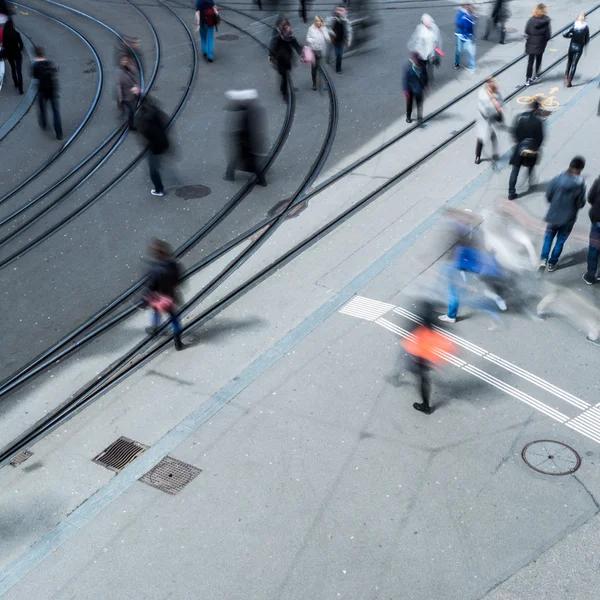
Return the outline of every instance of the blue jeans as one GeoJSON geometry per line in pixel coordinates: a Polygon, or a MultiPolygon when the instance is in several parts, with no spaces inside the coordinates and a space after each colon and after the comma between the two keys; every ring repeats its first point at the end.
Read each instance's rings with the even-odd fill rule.
{"type": "Polygon", "coordinates": [[[201,24],[200,29],[200,37],[202,52],[204,56],[211,60],[213,59],[214,39],[214,27],[210,27],[205,25],[206,24],[201,24]]]}
{"type": "MultiPolygon", "coordinates": [[[[175,311],[169,313],[171,323],[173,331],[174,337],[179,337],[181,333],[181,329],[179,321],[175,311]]],[[[161,314],[153,310],[152,326],[157,329],[160,325],[161,319],[161,314]]]]}
{"type": "Polygon", "coordinates": [[[590,278],[595,279],[598,265],[598,260],[600,249],[600,223],[592,223],[590,231],[587,264],[587,274],[590,278]]]}
{"type": "Polygon", "coordinates": [[[563,247],[572,230],[573,226],[572,224],[559,226],[548,224],[546,230],[541,256],[541,260],[548,260],[549,265],[555,265],[557,264],[563,249],[563,247]],[[556,237],[556,241],[551,256],[550,253],[552,243],[556,237]]]}
{"type": "Polygon", "coordinates": [[[336,73],[342,72],[341,71],[343,53],[343,49],[344,49],[343,45],[334,45],[335,54],[336,60],[336,73]]]}
{"type": "Polygon", "coordinates": [[[472,70],[476,69],[476,63],[475,59],[476,53],[475,40],[463,40],[456,36],[456,44],[455,65],[460,65],[461,53],[462,55],[463,51],[467,52],[469,56],[468,68],[472,70]]]}

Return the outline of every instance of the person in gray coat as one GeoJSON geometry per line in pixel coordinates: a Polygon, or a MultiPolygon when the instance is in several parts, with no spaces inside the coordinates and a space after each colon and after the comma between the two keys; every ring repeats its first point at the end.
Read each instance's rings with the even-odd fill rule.
{"type": "Polygon", "coordinates": [[[550,272],[558,269],[558,263],[563,247],[571,232],[576,220],[579,210],[585,206],[586,194],[586,187],[581,175],[585,165],[585,159],[579,155],[571,160],[568,170],[554,178],[550,183],[545,196],[550,204],[545,220],[547,225],[540,260],[540,269],[548,268],[550,272]],[[556,237],[556,242],[550,256],[551,245],[556,237]]]}

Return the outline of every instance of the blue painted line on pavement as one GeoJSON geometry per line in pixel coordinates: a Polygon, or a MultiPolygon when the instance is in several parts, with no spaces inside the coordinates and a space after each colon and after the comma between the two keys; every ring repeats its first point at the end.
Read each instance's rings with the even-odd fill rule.
{"type": "MultiPolygon", "coordinates": [[[[200,407],[183,420],[125,469],[84,502],[72,513],[0,573],[0,596],[7,592],[38,565],[130,487],[143,475],[196,431],[238,395],[344,305],[358,292],[386,269],[413,245],[424,234],[442,219],[448,207],[455,208],[491,179],[496,173],[490,166],[444,205],[426,219],[349,283],[340,291],[212,396],[200,407]]],[[[563,115],[581,101],[600,81],[598,76],[564,105],[561,109],[546,120],[553,125],[560,121],[563,115]]],[[[507,152],[502,158],[504,164],[511,152],[507,152]]]]}

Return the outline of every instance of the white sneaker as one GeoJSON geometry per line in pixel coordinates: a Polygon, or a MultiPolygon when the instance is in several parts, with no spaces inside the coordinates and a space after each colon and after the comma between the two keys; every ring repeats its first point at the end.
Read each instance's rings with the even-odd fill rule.
{"type": "Polygon", "coordinates": [[[547,265],[547,260],[540,260],[539,267],[539,269],[546,269],[547,265]]]}
{"type": "Polygon", "coordinates": [[[437,318],[441,321],[449,323],[456,323],[456,318],[452,318],[446,315],[441,315],[437,318]]]}
{"type": "Polygon", "coordinates": [[[164,192],[158,192],[154,189],[152,189],[151,192],[152,195],[161,197],[165,195],[164,192]]]}

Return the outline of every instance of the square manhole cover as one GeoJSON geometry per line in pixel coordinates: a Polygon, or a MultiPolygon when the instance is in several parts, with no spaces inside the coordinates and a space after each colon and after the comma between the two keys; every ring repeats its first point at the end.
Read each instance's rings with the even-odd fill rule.
{"type": "Polygon", "coordinates": [[[201,473],[201,469],[168,456],[167,456],[152,469],[140,478],[140,481],[149,485],[157,489],[173,495],[177,494],[190,482],[201,473]]]}
{"type": "Polygon", "coordinates": [[[13,457],[9,464],[15,468],[27,460],[33,455],[33,452],[26,450],[22,450],[13,457]]]}
{"type": "Polygon", "coordinates": [[[134,460],[145,451],[149,447],[125,437],[121,437],[91,460],[96,463],[106,468],[117,472],[121,471],[134,460]]]}

